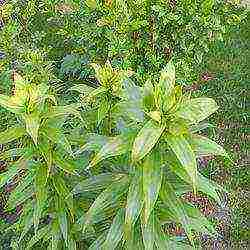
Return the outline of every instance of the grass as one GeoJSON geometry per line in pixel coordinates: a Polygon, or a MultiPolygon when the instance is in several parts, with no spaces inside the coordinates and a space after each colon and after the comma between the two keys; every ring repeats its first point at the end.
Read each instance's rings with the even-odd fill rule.
{"type": "Polygon", "coordinates": [[[206,175],[220,183],[229,191],[227,197],[226,205],[230,210],[224,226],[224,237],[228,242],[227,249],[247,249],[247,241],[250,236],[246,221],[248,212],[247,200],[249,193],[249,174],[247,170],[247,166],[249,162],[249,143],[248,114],[247,109],[249,102],[247,94],[248,92],[250,77],[249,63],[250,53],[249,51],[250,37],[249,29],[250,25],[250,17],[249,12],[246,19],[238,28],[234,27],[223,43],[219,42],[214,45],[205,59],[205,64],[201,71],[210,74],[212,79],[211,81],[198,80],[198,89],[194,94],[210,96],[215,99],[220,107],[219,111],[209,121],[217,127],[208,130],[208,135],[222,145],[229,152],[233,162],[220,159],[214,161],[210,161],[207,167],[203,170],[206,175]]]}

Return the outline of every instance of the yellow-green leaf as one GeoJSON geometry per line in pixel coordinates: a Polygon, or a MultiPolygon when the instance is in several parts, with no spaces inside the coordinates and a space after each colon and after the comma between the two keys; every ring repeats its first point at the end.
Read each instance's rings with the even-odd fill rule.
{"type": "Polygon", "coordinates": [[[5,144],[12,141],[17,139],[25,135],[26,132],[24,128],[22,127],[16,126],[18,127],[12,127],[8,129],[3,132],[0,133],[0,144],[5,144]]]}
{"type": "Polygon", "coordinates": [[[145,206],[144,211],[144,220],[145,224],[146,224],[154,207],[158,197],[159,192],[161,185],[163,173],[161,166],[160,154],[157,152],[153,152],[151,155],[147,156],[144,163],[143,164],[143,193],[145,206]]]}
{"type": "Polygon", "coordinates": [[[108,158],[121,155],[126,153],[127,152],[128,152],[131,147],[132,142],[132,138],[130,134],[126,134],[128,135],[119,135],[115,137],[109,139],[108,141],[101,149],[93,159],[90,163],[90,167],[92,167],[99,163],[101,161],[108,158]]]}
{"type": "Polygon", "coordinates": [[[165,128],[165,126],[161,126],[155,122],[151,120],[149,120],[140,131],[134,141],[132,151],[132,160],[135,162],[140,160],[144,158],[154,147],[157,143],[163,132],[165,128]]]}
{"type": "Polygon", "coordinates": [[[124,209],[120,209],[115,216],[111,225],[105,241],[101,248],[104,250],[115,250],[117,246],[121,240],[124,232],[123,233],[124,215],[124,209]]]}
{"type": "Polygon", "coordinates": [[[228,157],[228,155],[224,149],[219,145],[215,142],[203,136],[197,135],[190,135],[187,139],[194,152],[195,152],[198,157],[200,156],[204,156],[217,155],[224,156],[228,157]]]}
{"type": "Polygon", "coordinates": [[[143,199],[142,180],[141,176],[137,175],[135,175],[130,185],[127,197],[126,209],[125,222],[125,232],[126,238],[129,238],[131,233],[132,233],[132,228],[136,222],[140,214],[143,207],[143,203],[144,203],[143,199]]]}
{"type": "Polygon", "coordinates": [[[186,171],[190,177],[193,184],[194,189],[194,191],[197,184],[197,167],[196,158],[194,153],[191,147],[187,141],[182,135],[176,136],[169,134],[167,134],[166,139],[166,141],[180,162],[182,166],[186,171]]]}
{"type": "Polygon", "coordinates": [[[188,99],[182,102],[179,107],[176,113],[176,116],[187,120],[192,124],[197,123],[203,120],[215,112],[218,108],[218,107],[216,103],[213,99],[209,98],[196,98],[192,99],[188,99]]]}
{"type": "Polygon", "coordinates": [[[40,125],[40,118],[39,113],[33,112],[35,113],[27,114],[23,115],[24,120],[26,125],[26,130],[29,135],[30,135],[33,140],[35,144],[37,144],[38,136],[38,132],[40,125]]]}

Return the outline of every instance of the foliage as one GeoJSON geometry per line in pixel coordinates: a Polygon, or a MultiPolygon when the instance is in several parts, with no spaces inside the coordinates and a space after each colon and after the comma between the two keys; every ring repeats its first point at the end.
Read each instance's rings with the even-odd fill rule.
{"type": "Polygon", "coordinates": [[[216,155],[229,158],[224,149],[210,139],[200,135],[205,120],[219,108],[213,99],[204,97],[192,98],[175,81],[187,83],[195,76],[194,65],[201,63],[203,54],[208,51],[212,40],[221,39],[228,26],[238,23],[244,16],[235,4],[222,1],[157,1],[153,2],[144,0],[131,2],[121,0],[113,1],[32,1],[13,1],[1,4],[0,53],[0,64],[2,89],[5,94],[0,94],[0,105],[6,117],[7,123],[0,135],[0,143],[5,145],[0,157],[8,164],[7,168],[0,172],[0,189],[6,189],[11,183],[15,187],[8,195],[5,210],[12,211],[21,206],[22,214],[10,228],[17,236],[12,238],[11,247],[16,249],[187,249],[195,247],[197,235],[201,233],[216,235],[212,223],[196,208],[182,198],[186,192],[202,193],[220,204],[219,191],[224,189],[198,172],[197,157],[216,155]],[[175,237],[166,230],[171,223],[181,226],[186,234],[182,237],[175,237]]]}
{"type": "Polygon", "coordinates": [[[145,79],[158,73],[170,59],[174,59],[177,69],[179,81],[187,84],[196,78],[196,66],[201,65],[204,54],[208,52],[211,44],[218,39],[222,40],[224,35],[232,25],[238,24],[244,17],[238,6],[231,1],[216,1],[212,0],[198,1],[183,0],[177,1],[164,1],[158,0],[154,1],[142,0],[130,2],[122,0],[110,1],[91,0],[81,1],[56,1],[41,1],[32,0],[30,1],[12,1],[8,4],[3,5],[4,13],[3,23],[4,27],[1,31],[0,50],[5,56],[5,66],[7,61],[17,60],[17,55],[28,48],[35,48],[45,52],[50,60],[54,60],[65,77],[82,78],[87,79],[90,75],[90,70],[87,65],[91,62],[105,62],[108,58],[112,64],[124,69],[131,69],[136,72],[137,80],[142,83],[145,79]]]}
{"type": "Polygon", "coordinates": [[[189,190],[200,191],[208,195],[216,201],[220,201],[217,191],[221,188],[197,172],[196,157],[203,155],[227,155],[220,146],[208,139],[192,132],[194,127],[218,109],[216,103],[210,98],[192,98],[182,92],[180,86],[175,86],[175,69],[171,61],[162,71],[158,80],[148,81],[141,87],[135,85],[129,77],[131,73],[114,69],[108,62],[105,66],[93,65],[100,87],[94,89],[82,84],[72,88],[83,94],[82,103],[63,106],[57,105],[55,97],[49,91],[48,85],[41,83],[35,84],[29,83],[16,72],[14,76],[14,90],[12,96],[1,95],[1,105],[18,116],[19,124],[1,133],[1,143],[5,144],[17,139],[22,145],[3,152],[0,157],[10,162],[8,169],[1,174],[1,188],[12,179],[18,179],[18,184],[9,196],[6,209],[13,209],[20,204],[24,205],[22,215],[15,226],[20,235],[18,240],[12,243],[13,249],[23,242],[27,233],[34,232],[34,236],[28,241],[26,248],[31,248],[40,240],[51,249],[64,247],[73,248],[78,244],[89,246],[93,250],[98,243],[104,249],[126,248],[131,249],[145,246],[145,249],[180,247],[182,243],[164,233],[164,229],[170,221],[182,225],[192,245],[195,232],[215,234],[211,223],[194,207],[186,203],[182,198],[182,194],[189,190]],[[81,137],[86,143],[81,146],[79,139],[74,144],[74,151],[71,146],[71,139],[75,138],[64,125],[69,115],[79,117],[83,123],[84,133],[81,137]],[[83,116],[88,118],[85,124],[77,110],[81,105],[83,116]],[[104,101],[109,104],[103,110],[104,101]],[[91,128],[97,128],[95,134],[91,128]]]}

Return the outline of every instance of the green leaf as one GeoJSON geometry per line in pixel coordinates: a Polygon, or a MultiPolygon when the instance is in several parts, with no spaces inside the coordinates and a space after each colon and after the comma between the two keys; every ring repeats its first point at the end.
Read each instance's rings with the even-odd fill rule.
{"type": "Polygon", "coordinates": [[[110,109],[110,101],[106,99],[103,99],[100,104],[99,108],[98,109],[98,114],[97,125],[99,126],[101,122],[107,115],[110,109]]]}
{"type": "Polygon", "coordinates": [[[208,117],[215,112],[218,108],[217,104],[216,103],[213,99],[209,98],[196,98],[192,99],[189,99],[182,102],[179,107],[176,113],[176,116],[184,119],[188,120],[191,124],[200,122],[201,121],[208,117]]]}
{"type": "Polygon", "coordinates": [[[3,160],[7,160],[11,159],[15,157],[19,157],[23,155],[23,154],[29,150],[31,150],[31,149],[26,147],[24,148],[15,148],[4,151],[0,153],[0,159],[3,160]]]}
{"type": "Polygon", "coordinates": [[[69,90],[72,91],[76,91],[82,94],[88,95],[89,94],[95,90],[96,89],[85,84],[79,84],[77,85],[76,85],[70,88],[69,90]]]}
{"type": "Polygon", "coordinates": [[[172,61],[169,61],[167,65],[161,72],[159,83],[159,85],[165,90],[164,95],[169,96],[172,92],[174,88],[175,82],[175,69],[174,65],[172,61]]]}
{"type": "Polygon", "coordinates": [[[9,167],[8,167],[6,172],[1,173],[0,176],[0,188],[1,188],[9,182],[14,176],[18,174],[19,169],[17,165],[13,165],[9,167]]]}
{"type": "Polygon", "coordinates": [[[161,100],[161,104],[160,105],[166,113],[173,105],[175,100],[174,96],[175,76],[175,69],[174,65],[171,60],[167,65],[161,72],[159,83],[157,86],[157,89],[159,86],[159,90],[157,91],[160,91],[158,98],[161,100]]]}
{"type": "Polygon", "coordinates": [[[72,218],[73,221],[74,219],[75,212],[74,208],[73,199],[73,195],[69,189],[68,188],[64,180],[61,176],[58,175],[54,175],[53,182],[53,184],[58,195],[62,199],[63,199],[66,204],[72,218]]]}
{"type": "Polygon", "coordinates": [[[75,166],[72,162],[60,156],[59,155],[58,153],[54,153],[53,156],[53,161],[56,166],[66,172],[72,174],[77,174],[75,166]]]}
{"type": "Polygon", "coordinates": [[[166,139],[166,141],[172,150],[173,151],[183,167],[186,171],[190,177],[194,188],[194,191],[197,184],[197,168],[196,159],[195,155],[187,141],[182,135],[176,136],[170,135],[172,134],[167,134],[166,139]]]}
{"type": "Polygon", "coordinates": [[[24,120],[26,125],[26,130],[29,135],[30,135],[33,140],[35,144],[37,144],[38,134],[38,132],[40,124],[40,117],[38,113],[34,112],[35,113],[27,114],[23,115],[24,120]]]}
{"type": "Polygon", "coordinates": [[[120,180],[123,176],[124,178],[124,174],[123,174],[104,173],[97,175],[96,175],[86,179],[76,185],[72,192],[75,194],[81,193],[88,192],[100,191],[106,188],[113,183],[120,180]]]}
{"type": "Polygon", "coordinates": [[[47,177],[48,170],[46,165],[39,165],[38,167],[37,165],[35,180],[35,189],[36,201],[34,211],[34,227],[36,231],[38,229],[39,221],[42,215],[42,212],[47,200],[47,191],[46,187],[47,177]]]}
{"type": "Polygon", "coordinates": [[[33,172],[29,172],[28,174],[19,181],[17,187],[10,193],[9,200],[10,200],[14,201],[19,199],[20,195],[20,194],[25,193],[25,190],[29,188],[28,187],[30,188],[30,186],[34,180],[34,174],[33,172]]]}
{"type": "Polygon", "coordinates": [[[56,196],[55,198],[56,216],[61,232],[62,235],[66,245],[68,245],[68,240],[69,228],[68,221],[65,204],[64,200],[59,196],[56,196]]]}
{"type": "Polygon", "coordinates": [[[163,173],[161,166],[161,162],[159,153],[158,152],[154,152],[146,158],[144,163],[143,166],[143,192],[145,205],[144,212],[144,223],[146,224],[148,220],[150,215],[153,210],[158,197],[161,186],[162,179],[163,173]]]}
{"type": "Polygon", "coordinates": [[[85,122],[84,121],[80,113],[77,109],[82,105],[78,104],[73,103],[73,104],[62,106],[56,106],[52,107],[51,111],[47,113],[46,113],[45,117],[49,118],[58,117],[66,117],[70,115],[72,115],[78,118],[83,122],[85,122]]]}
{"type": "Polygon", "coordinates": [[[192,230],[189,224],[188,220],[188,216],[186,212],[183,204],[181,200],[177,197],[173,188],[168,182],[164,180],[160,193],[160,195],[161,199],[166,206],[170,208],[170,209],[176,216],[179,220],[179,221],[182,225],[186,233],[192,244],[193,244],[193,241],[192,230]]]}
{"type": "Polygon", "coordinates": [[[25,135],[26,131],[23,127],[16,126],[18,127],[12,127],[8,129],[3,132],[0,133],[0,144],[5,144],[12,141],[17,139],[25,135]]]}
{"type": "Polygon", "coordinates": [[[198,157],[200,156],[204,156],[217,155],[224,156],[228,157],[228,155],[224,149],[219,145],[215,142],[205,137],[198,135],[189,135],[191,136],[187,137],[188,142],[198,157]]]}
{"type": "Polygon", "coordinates": [[[0,106],[4,107],[5,108],[9,111],[16,114],[20,114],[25,111],[25,107],[22,103],[16,102],[13,100],[13,97],[11,97],[4,95],[0,94],[0,106]]]}
{"type": "Polygon", "coordinates": [[[123,177],[123,178],[119,180],[112,184],[99,195],[95,200],[89,209],[86,215],[86,219],[83,231],[85,231],[86,228],[98,214],[100,214],[104,213],[105,209],[109,208],[113,206],[118,203],[120,198],[127,190],[128,189],[129,181],[127,177],[123,177]]]}
{"type": "MultiPolygon", "coordinates": [[[[211,197],[216,201],[219,203],[220,203],[220,199],[218,195],[217,190],[222,190],[222,187],[210,180],[203,176],[198,172],[197,179],[197,190],[204,192],[207,195],[211,197]]],[[[172,171],[176,174],[183,180],[187,183],[192,184],[192,183],[191,179],[186,170],[182,168],[180,163],[174,160],[174,161],[169,163],[169,166],[172,171]]]]}
{"type": "Polygon", "coordinates": [[[142,159],[151,151],[158,141],[162,134],[165,128],[165,126],[160,126],[156,123],[151,120],[149,120],[140,131],[134,141],[132,151],[132,159],[134,162],[138,161],[142,159]]]}
{"type": "Polygon", "coordinates": [[[67,152],[71,155],[73,155],[72,149],[70,144],[66,136],[61,129],[53,127],[47,127],[45,130],[46,135],[50,140],[59,145],[67,152]]]}
{"type": "Polygon", "coordinates": [[[32,226],[33,224],[33,211],[29,211],[28,215],[27,213],[24,220],[24,228],[23,226],[21,234],[18,240],[20,242],[28,232],[32,226]]]}
{"type": "Polygon", "coordinates": [[[89,250],[96,250],[103,249],[101,248],[103,243],[104,243],[106,238],[107,233],[106,231],[100,235],[90,246],[88,249],[89,250]]]}
{"type": "Polygon", "coordinates": [[[144,201],[143,200],[143,196],[142,179],[139,175],[135,175],[133,178],[128,191],[126,207],[125,224],[125,232],[126,238],[129,238],[129,236],[132,232],[132,228],[136,222],[142,210],[144,201]]]}
{"type": "Polygon", "coordinates": [[[46,226],[42,228],[37,231],[37,232],[29,241],[26,248],[28,250],[28,249],[32,249],[33,246],[37,243],[44,237],[48,234],[49,234],[50,229],[49,226],[46,226]]]}
{"type": "Polygon", "coordinates": [[[92,167],[94,166],[103,160],[111,157],[118,156],[124,154],[129,151],[130,147],[131,149],[132,139],[131,134],[128,134],[124,135],[119,135],[115,137],[109,139],[108,141],[101,149],[93,159],[90,163],[90,167],[92,167]]]}
{"type": "Polygon", "coordinates": [[[155,215],[151,214],[148,219],[148,220],[146,224],[142,223],[142,229],[143,241],[145,249],[146,250],[153,250],[154,248],[155,237],[154,216],[155,215]]]}
{"type": "Polygon", "coordinates": [[[124,214],[124,209],[120,209],[117,213],[111,225],[105,241],[101,248],[104,250],[115,250],[117,246],[121,240],[124,232],[123,231],[124,218],[125,212],[124,214]]]}

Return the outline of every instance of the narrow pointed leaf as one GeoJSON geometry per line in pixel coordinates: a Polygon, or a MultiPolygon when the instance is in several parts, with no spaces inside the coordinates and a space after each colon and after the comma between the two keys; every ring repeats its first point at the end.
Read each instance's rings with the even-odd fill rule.
{"type": "Polygon", "coordinates": [[[14,102],[13,98],[5,95],[0,94],[0,106],[1,106],[5,108],[9,111],[16,114],[21,114],[25,109],[24,105],[20,104],[21,103],[14,102]]]}
{"type": "Polygon", "coordinates": [[[98,109],[98,118],[97,125],[99,126],[101,122],[107,115],[110,109],[110,103],[107,99],[103,99],[105,100],[102,100],[98,109]]]}
{"type": "Polygon", "coordinates": [[[164,91],[163,95],[167,97],[167,96],[171,95],[172,92],[174,88],[175,82],[175,69],[174,65],[171,60],[167,65],[161,72],[159,83],[159,84],[164,91]]]}
{"type": "Polygon", "coordinates": [[[103,250],[115,250],[117,246],[121,240],[123,236],[123,230],[124,218],[125,212],[124,214],[124,209],[120,209],[117,213],[111,225],[105,241],[102,247],[103,250]]]}
{"type": "Polygon", "coordinates": [[[38,134],[38,132],[40,124],[40,118],[38,113],[30,113],[32,114],[25,115],[23,116],[26,126],[26,130],[29,135],[30,135],[33,140],[35,144],[37,144],[38,134]]]}
{"type": "Polygon", "coordinates": [[[9,167],[8,167],[7,171],[0,174],[0,188],[1,188],[5,185],[17,174],[19,169],[17,165],[13,165],[9,167]]]}
{"type": "Polygon", "coordinates": [[[86,220],[84,230],[88,224],[93,220],[96,215],[104,213],[104,211],[106,208],[114,206],[119,200],[122,195],[127,191],[129,183],[129,181],[127,177],[125,177],[112,184],[99,195],[95,200],[89,209],[86,215],[86,220]]]}
{"type": "Polygon", "coordinates": [[[24,128],[22,127],[12,127],[8,129],[3,132],[0,133],[0,144],[5,144],[12,141],[17,139],[25,135],[26,132],[24,128]]]}
{"type": "Polygon", "coordinates": [[[213,99],[209,98],[195,98],[193,99],[189,99],[184,101],[179,107],[179,108],[176,113],[176,116],[188,120],[191,124],[193,123],[197,123],[203,120],[215,112],[218,108],[217,104],[216,103],[213,99]]]}
{"type": "Polygon", "coordinates": [[[111,138],[101,149],[93,159],[90,164],[91,167],[95,166],[97,164],[101,161],[108,158],[121,155],[126,153],[127,152],[128,152],[131,147],[132,142],[132,138],[130,134],[126,135],[121,135],[111,138]]]}
{"type": "Polygon", "coordinates": [[[85,84],[79,84],[77,85],[76,85],[70,88],[69,90],[72,91],[76,91],[82,94],[88,95],[89,94],[96,89],[85,84]]]}
{"type": "Polygon", "coordinates": [[[55,175],[53,179],[53,184],[57,192],[59,197],[61,197],[62,201],[63,199],[65,203],[66,204],[69,211],[71,215],[73,221],[74,219],[74,215],[75,213],[73,201],[73,195],[67,186],[64,180],[61,176],[57,175],[55,175]]]}
{"type": "Polygon", "coordinates": [[[201,156],[219,155],[222,156],[228,156],[225,150],[219,145],[215,142],[205,137],[198,135],[191,135],[191,136],[187,138],[188,142],[198,157],[201,156]]]}
{"type": "Polygon", "coordinates": [[[49,226],[46,226],[42,228],[37,231],[37,232],[29,241],[26,248],[27,250],[32,249],[35,244],[37,243],[44,237],[49,233],[49,226]]]}
{"type": "Polygon", "coordinates": [[[142,180],[141,176],[135,175],[130,185],[127,197],[126,209],[125,222],[125,230],[126,238],[129,238],[129,236],[132,232],[132,228],[136,222],[142,210],[144,201],[143,200],[142,180]]]}
{"type": "Polygon", "coordinates": [[[35,186],[36,202],[34,212],[34,224],[35,230],[37,230],[39,223],[39,221],[42,215],[42,212],[47,200],[47,188],[46,190],[47,174],[48,170],[46,165],[40,165],[36,170],[35,182],[35,186]]]}
{"type": "Polygon", "coordinates": [[[143,241],[145,249],[146,250],[152,250],[154,249],[155,235],[154,216],[155,215],[151,214],[146,224],[142,223],[142,229],[143,241]]]}
{"type": "Polygon", "coordinates": [[[134,141],[132,151],[132,159],[134,162],[138,161],[142,159],[151,151],[158,141],[165,128],[164,126],[160,126],[156,123],[151,120],[149,120],[140,131],[134,141]]]}
{"type": "Polygon", "coordinates": [[[28,186],[27,188],[22,191],[24,192],[18,193],[15,194],[17,195],[9,197],[8,201],[7,202],[7,209],[11,210],[15,208],[19,205],[23,203],[28,200],[28,199],[34,195],[34,190],[32,186],[28,186]]]}
{"type": "Polygon", "coordinates": [[[97,250],[102,249],[102,246],[105,241],[107,233],[106,231],[100,235],[90,246],[88,249],[89,250],[97,250]]]}
{"type": "Polygon", "coordinates": [[[158,197],[161,185],[163,173],[160,163],[160,157],[158,153],[154,152],[154,153],[146,158],[144,163],[143,166],[143,192],[145,205],[144,214],[144,223],[146,224],[152,211],[153,211],[156,201],[158,197]]]}
{"type": "Polygon", "coordinates": [[[195,155],[187,141],[182,135],[176,136],[169,134],[166,137],[166,141],[180,162],[182,166],[186,171],[190,177],[193,184],[194,190],[197,184],[197,166],[196,159],[195,155]]]}
{"type": "Polygon", "coordinates": [[[123,176],[124,178],[124,174],[123,174],[104,173],[97,175],[96,175],[86,179],[76,185],[72,192],[75,194],[81,193],[88,192],[100,191],[106,188],[113,183],[120,180],[123,176]]]}
{"type": "MultiPolygon", "coordinates": [[[[211,197],[216,201],[219,203],[220,203],[220,198],[217,192],[217,190],[222,190],[222,187],[198,173],[197,178],[197,190],[200,191],[201,191],[211,197]]],[[[186,171],[179,165],[181,164],[177,162],[173,162],[175,163],[169,165],[172,171],[175,173],[182,179],[187,183],[193,184],[190,177],[186,171]]]]}
{"type": "Polygon", "coordinates": [[[183,227],[186,233],[192,244],[193,244],[193,241],[192,230],[189,224],[188,220],[188,216],[185,210],[184,206],[182,202],[176,195],[172,186],[166,181],[164,181],[164,185],[163,183],[160,193],[160,195],[161,199],[166,206],[169,207],[172,212],[176,215],[183,227]]]}
{"type": "Polygon", "coordinates": [[[53,160],[57,167],[68,173],[72,174],[76,174],[76,169],[74,164],[72,163],[74,162],[68,161],[68,160],[61,157],[58,153],[54,153],[53,156],[53,160]]]}

